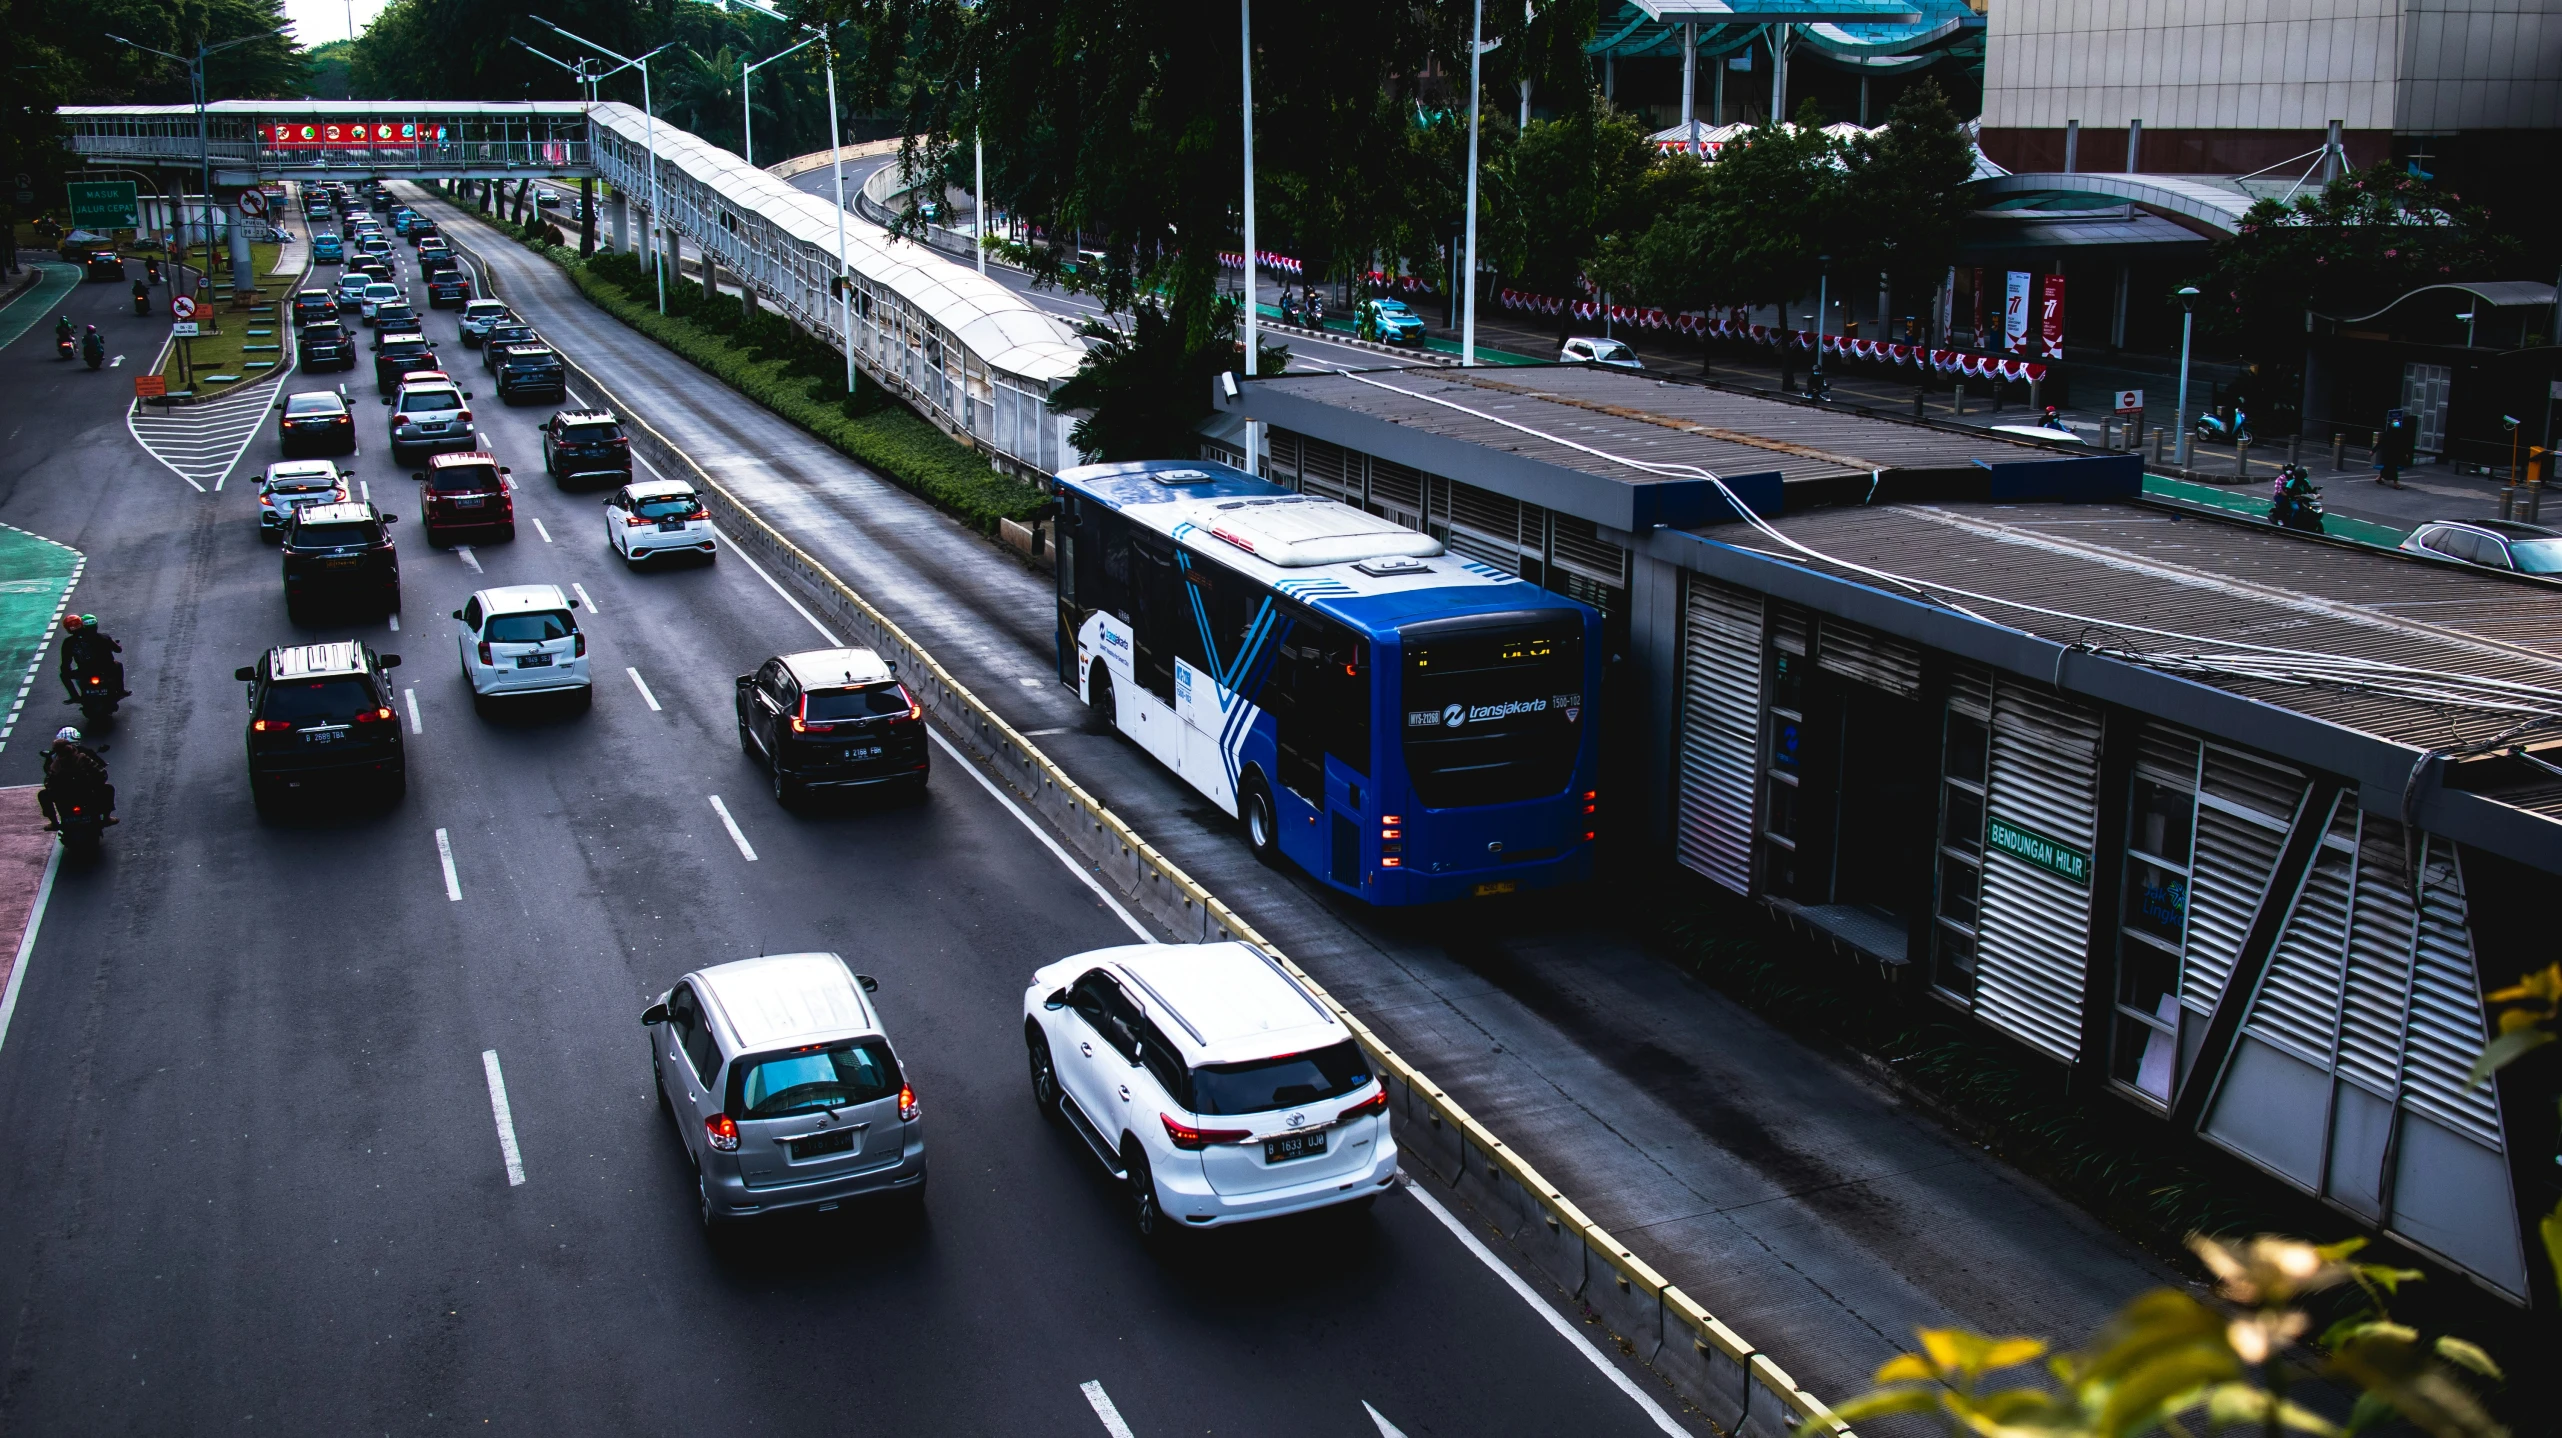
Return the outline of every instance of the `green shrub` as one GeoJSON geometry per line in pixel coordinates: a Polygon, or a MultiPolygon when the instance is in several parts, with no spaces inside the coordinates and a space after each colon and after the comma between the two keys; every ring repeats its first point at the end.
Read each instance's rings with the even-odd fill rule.
{"type": "Polygon", "coordinates": [[[734,297],[704,294],[701,285],[669,277],[666,315],[658,314],[648,271],[635,256],[602,251],[589,261],[564,265],[573,281],[592,302],[736,390],[848,455],[988,532],[1003,518],[1029,520],[1046,502],[1037,487],[991,469],[984,460],[905,407],[887,402],[876,385],[864,384],[848,395],[842,381],[843,356],[770,312],[746,315],[734,297]]]}

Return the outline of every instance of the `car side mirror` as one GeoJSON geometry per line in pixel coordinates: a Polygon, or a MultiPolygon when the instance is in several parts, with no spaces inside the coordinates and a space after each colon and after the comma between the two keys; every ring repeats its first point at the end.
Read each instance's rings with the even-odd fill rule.
{"type": "Polygon", "coordinates": [[[398,654],[388,654],[379,656],[380,667],[386,670],[400,667],[402,663],[402,657],[398,654]]]}
{"type": "Polygon", "coordinates": [[[235,669],[234,676],[236,680],[244,682],[255,681],[255,671],[254,666],[242,666],[235,669]]]}
{"type": "Polygon", "coordinates": [[[381,404],[387,407],[392,404],[392,396],[383,396],[380,401],[381,404]]]}
{"type": "Polygon", "coordinates": [[[502,466],[498,470],[502,476],[512,474],[512,467],[502,466]]]}
{"type": "Polygon", "coordinates": [[[395,513],[382,513],[379,517],[382,523],[388,526],[400,522],[400,516],[395,513]]]}
{"type": "Polygon", "coordinates": [[[668,1020],[668,1009],[666,1004],[658,1003],[646,1008],[641,1016],[641,1023],[645,1026],[656,1026],[668,1020]]]}
{"type": "Polygon", "coordinates": [[[450,617],[457,621],[461,621],[463,617],[461,610],[457,609],[450,612],[450,617]]]}
{"type": "Polygon", "coordinates": [[[474,398],[473,392],[467,391],[463,391],[463,399],[469,400],[474,398]]]}
{"type": "Polygon", "coordinates": [[[1069,991],[1065,988],[1060,988],[1047,996],[1043,1001],[1045,1009],[1055,1011],[1065,1007],[1069,1000],[1069,991]]]}
{"type": "Polygon", "coordinates": [[[753,683],[753,675],[741,675],[736,677],[735,682],[736,688],[741,691],[745,690],[753,683]]]}
{"type": "Polygon", "coordinates": [[[412,482],[424,484],[427,478],[425,471],[413,471],[411,475],[412,482]]]}

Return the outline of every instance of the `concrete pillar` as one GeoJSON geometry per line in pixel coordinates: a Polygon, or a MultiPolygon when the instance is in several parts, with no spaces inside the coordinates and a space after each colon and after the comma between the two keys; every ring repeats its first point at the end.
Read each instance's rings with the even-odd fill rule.
{"type": "Polygon", "coordinates": [[[2140,168],[2142,129],[2142,119],[2133,117],[2129,122],[2125,172],[2136,173],[2140,168]]]}
{"type": "Polygon", "coordinates": [[[1696,87],[1696,22],[1684,22],[1682,29],[1682,77],[1680,122],[1685,132],[1685,142],[1696,152],[1698,135],[1695,103],[1696,87]]]}
{"type": "Polygon", "coordinates": [[[630,208],[626,195],[618,188],[613,195],[611,232],[613,247],[620,252],[630,254],[629,226],[630,208]]]}
{"type": "Polygon", "coordinates": [[[2065,131],[2063,173],[2077,173],[2078,147],[2080,127],[2079,119],[2068,119],[2065,131]]]}
{"type": "Polygon", "coordinates": [[[1773,107],[1773,120],[1787,122],[1787,55],[1790,27],[1784,24],[1772,26],[1773,79],[1772,83],[1773,107]]]}
{"type": "Polygon", "coordinates": [[[227,217],[229,223],[224,227],[228,230],[231,275],[235,288],[235,298],[243,302],[248,299],[247,290],[256,283],[253,258],[246,226],[238,215],[235,207],[234,213],[227,217]]]}

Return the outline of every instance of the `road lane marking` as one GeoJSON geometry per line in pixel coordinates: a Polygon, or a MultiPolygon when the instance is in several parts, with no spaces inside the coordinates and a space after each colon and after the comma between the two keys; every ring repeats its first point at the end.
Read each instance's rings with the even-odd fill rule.
{"type": "Polygon", "coordinates": [[[390,631],[397,633],[400,629],[399,616],[395,613],[387,616],[387,621],[390,631]]]}
{"type": "Polygon", "coordinates": [[[599,613],[598,607],[581,584],[573,583],[571,588],[591,615],[599,613]]]}
{"type": "MultiPolygon", "coordinates": [[[[360,478],[359,482],[360,496],[363,503],[371,504],[369,482],[360,478]]],[[[220,487],[218,482],[217,489],[220,487]]]]}
{"type": "Polygon", "coordinates": [[[1400,1185],[1461,1242],[1463,1246],[1502,1281],[1647,1415],[1661,1431],[1676,1438],[1687,1438],[1687,1433],[1657,1402],[1614,1365],[1579,1330],[1486,1247],[1471,1230],[1416,1181],[1400,1185]]]}
{"type": "Polygon", "coordinates": [[[1406,1438],[1405,1434],[1387,1419],[1372,1405],[1365,1400],[1363,1404],[1366,1413],[1372,1420],[1382,1438],[1406,1438]]]}
{"type": "Polygon", "coordinates": [[[512,1122],[512,1113],[505,1087],[498,1052],[493,1049],[484,1051],[482,1058],[500,1146],[510,1187],[521,1186],[526,1180],[519,1144],[512,1122]]]}
{"type": "Polygon", "coordinates": [[[476,573],[484,572],[471,546],[459,545],[454,548],[453,552],[463,563],[476,573]]]}
{"type": "Polygon", "coordinates": [[[112,357],[109,361],[107,367],[111,369],[120,368],[124,358],[123,354],[119,354],[112,357]]]}
{"type": "Polygon", "coordinates": [[[1100,881],[1088,867],[1075,861],[1062,846],[1007,794],[996,786],[973,762],[937,730],[928,725],[928,735],[941,747],[1036,838],[1065,867],[1083,881],[1090,890],[1145,943],[1159,942],[1158,936],[1145,927],[1100,881]]]}
{"type": "Polygon", "coordinates": [[[422,724],[414,687],[403,690],[412,733],[419,734],[423,732],[422,724]]]}
{"type": "Polygon", "coordinates": [[[549,544],[554,542],[542,520],[538,517],[531,517],[532,523],[543,542],[549,544]]]}
{"type": "Polygon", "coordinates": [[[730,553],[743,563],[810,625],[832,647],[844,647],[842,641],[813,615],[797,598],[782,588],[768,572],[750,557],[733,541],[715,531],[717,539],[727,547],[730,553]]]}
{"type": "Polygon", "coordinates": [[[57,840],[50,848],[38,890],[28,914],[8,977],[4,994],[0,992],[0,1043],[4,1043],[20,994],[23,982],[55,882],[64,846],[57,840]]]}
{"type": "Polygon", "coordinates": [[[1111,1438],[1134,1438],[1132,1431],[1098,1380],[1088,1380],[1081,1385],[1082,1393],[1111,1438]]]}
{"type": "Polygon", "coordinates": [[[1060,735],[1071,732],[1068,727],[1061,726],[1028,731],[1024,731],[1024,737],[1048,737],[1060,735]]]}
{"type": "Polygon", "coordinates": [[[757,861],[757,855],[719,795],[711,795],[708,800],[746,861],[752,862],[757,861]]]}
{"type": "Polygon", "coordinates": [[[1048,676],[1036,677],[1024,676],[1017,679],[1018,686],[1038,690],[1053,682],[1048,676]]]}
{"type": "Polygon", "coordinates": [[[651,712],[662,712],[662,707],[636,668],[627,666],[626,670],[651,712]]]}
{"type": "Polygon", "coordinates": [[[448,833],[445,828],[438,828],[434,833],[441,864],[444,882],[449,901],[459,902],[462,897],[448,833]]]}

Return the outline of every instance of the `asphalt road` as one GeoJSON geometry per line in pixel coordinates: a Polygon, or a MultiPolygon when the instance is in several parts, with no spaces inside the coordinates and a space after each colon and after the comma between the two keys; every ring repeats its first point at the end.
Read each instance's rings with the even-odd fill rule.
{"type": "MultiPolygon", "coordinates": [[[[1658,1431],[1612,1379],[1407,1193],[1362,1216],[1275,1223],[1147,1254],[1124,1228],[1117,1194],[1069,1135],[1041,1124],[1027,1095],[1017,1007],[1025,975],[1058,954],[1127,940],[1128,929],[947,751],[925,802],[790,815],[769,802],[733,738],[731,680],[770,653],[817,643],[806,622],[743,561],[631,574],[603,548],[597,495],[561,493],[542,476],[535,429],[551,407],[475,403],[481,430],[519,479],[517,539],[459,554],[423,544],[412,484],[390,464],[368,367],[346,375],[366,446],[351,464],[375,500],[403,516],[403,623],[290,624],[246,480],[277,453],[268,429],[218,491],[200,494],[138,452],[123,423],[127,375],[63,367],[26,341],[0,348],[0,390],[14,397],[0,473],[0,520],[78,547],[90,565],[75,600],[125,640],[133,699],[108,739],[124,815],[97,863],[62,869],[0,1051],[0,1111],[22,1154],[0,1180],[0,1428],[30,1432],[687,1431],[1110,1432],[1087,1389],[1097,1383],[1131,1433],[1378,1434],[1367,1405],[1407,1434],[1658,1431]],[[689,966],[796,948],[833,948],[882,980],[879,1003],[924,1098],[935,1179],[921,1225],[862,1210],[788,1222],[717,1251],[695,1229],[685,1162],[652,1102],[638,1010],[689,966]],[[394,677],[417,708],[406,801],[260,822],[243,784],[241,688],[229,675],[266,645],[349,637],[405,657],[394,677]],[[593,707],[473,714],[444,615],[475,588],[535,580],[582,586],[598,684],[593,707]],[[527,1181],[507,1182],[482,1056],[498,1054],[527,1181]],[[753,861],[719,823],[714,795],[737,817],[753,861]],[[458,901],[439,866],[438,833],[449,837],[458,901]]],[[[139,364],[163,332],[101,284],[66,300],[139,364]]],[[[426,325],[469,388],[490,393],[446,311],[426,325]]],[[[36,747],[0,750],[0,786],[35,782],[36,747]]]]}

